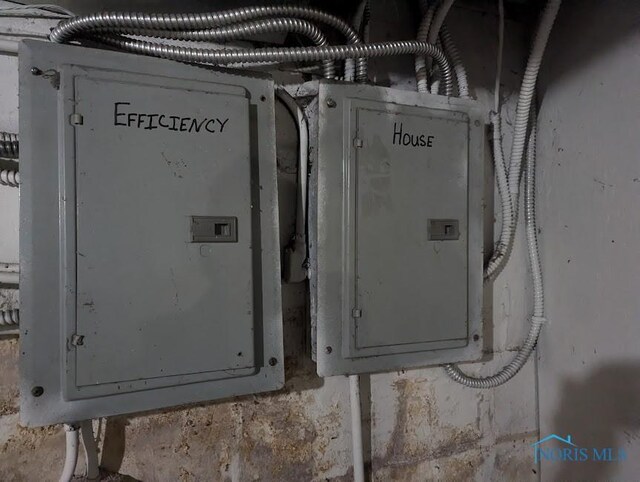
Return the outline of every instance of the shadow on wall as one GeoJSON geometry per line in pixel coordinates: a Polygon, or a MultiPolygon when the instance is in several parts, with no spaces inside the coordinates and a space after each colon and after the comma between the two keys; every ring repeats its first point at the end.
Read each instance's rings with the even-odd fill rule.
{"type": "MultiPolygon", "coordinates": [[[[629,457],[634,457],[628,448],[630,444],[635,444],[640,437],[640,363],[620,363],[602,365],[581,381],[566,380],[563,387],[561,401],[554,417],[554,432],[564,437],[570,433],[575,444],[580,447],[601,449],[611,447],[615,456],[618,447],[623,448],[629,457]]],[[[611,480],[615,475],[618,465],[626,462],[585,461],[587,462],[550,462],[549,464],[563,464],[553,471],[554,476],[548,479],[543,476],[543,480],[552,480],[560,482],[573,480],[590,481],[611,480]]]]}
{"type": "MultiPolygon", "coordinates": [[[[545,91],[551,86],[562,81],[564,77],[574,76],[589,66],[599,57],[606,57],[613,50],[624,44],[630,44],[630,39],[640,35],[640,3],[636,0],[563,0],[542,65],[541,78],[538,87],[538,98],[543,100],[545,91]]],[[[585,76],[585,85],[603,85],[597,76],[585,76]]]]}

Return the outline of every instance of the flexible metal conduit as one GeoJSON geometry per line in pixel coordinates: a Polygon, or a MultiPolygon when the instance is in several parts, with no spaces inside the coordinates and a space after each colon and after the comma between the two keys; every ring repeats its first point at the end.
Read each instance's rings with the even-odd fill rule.
{"type": "MultiPolygon", "coordinates": [[[[473,377],[465,374],[455,365],[445,365],[445,371],[454,380],[464,385],[474,388],[491,388],[505,383],[518,373],[527,361],[535,347],[541,330],[546,322],[544,315],[544,295],[535,224],[535,149],[536,139],[535,110],[532,116],[532,107],[538,73],[546,45],[562,0],[549,0],[545,7],[535,37],[522,84],[518,101],[511,157],[508,168],[496,158],[496,170],[500,195],[508,188],[507,200],[503,199],[503,222],[500,242],[485,271],[485,280],[491,279],[506,263],[512,245],[517,222],[519,199],[519,185],[522,172],[522,160],[530,116],[532,120],[527,149],[527,170],[525,194],[525,219],[528,249],[534,288],[534,308],[529,332],[522,346],[512,361],[495,374],[487,377],[473,377]],[[505,176],[507,180],[507,186],[503,185],[505,176]],[[499,172],[504,167],[504,173],[499,172]]],[[[496,112],[492,118],[494,125],[494,152],[502,158],[502,149],[500,132],[500,117],[496,112]]]]}
{"type": "Polygon", "coordinates": [[[512,361],[496,374],[488,377],[472,377],[465,374],[455,365],[445,365],[445,371],[452,379],[464,385],[474,388],[489,388],[498,386],[508,381],[520,371],[530,356],[536,345],[542,328],[546,322],[544,314],[544,293],[541,266],[538,248],[535,209],[535,173],[536,151],[536,129],[534,120],[530,135],[527,152],[525,199],[525,215],[526,233],[530,265],[532,276],[534,292],[534,307],[529,331],[523,344],[512,361]]]}
{"type": "Polygon", "coordinates": [[[4,132],[0,132],[0,158],[17,159],[19,155],[19,139],[17,134],[15,134],[4,132]]]}
{"type": "Polygon", "coordinates": [[[442,50],[435,46],[424,42],[412,41],[398,41],[364,44],[315,47],[268,48],[249,50],[228,50],[206,49],[159,44],[140,40],[96,35],[94,39],[116,48],[136,53],[179,61],[218,64],[228,64],[254,62],[272,62],[317,61],[329,59],[342,60],[356,56],[360,58],[400,55],[427,55],[433,57],[440,67],[445,88],[445,94],[451,97],[453,90],[453,76],[451,67],[442,50]]]}
{"type": "MultiPolygon", "coordinates": [[[[420,92],[428,92],[427,74],[426,59],[422,56],[417,56],[414,61],[417,84],[417,90],[420,92]]],[[[426,42],[428,37],[431,25],[435,12],[437,4],[433,3],[427,10],[420,24],[416,37],[417,41],[426,42]]]]}
{"type": "Polygon", "coordinates": [[[0,326],[19,325],[19,311],[17,308],[12,310],[0,310],[0,326]]]}
{"type": "MultiPolygon", "coordinates": [[[[106,12],[81,16],[62,21],[51,31],[50,38],[53,42],[66,43],[95,29],[105,29],[113,33],[119,33],[121,29],[145,29],[178,31],[183,30],[204,30],[242,22],[259,18],[278,17],[283,16],[300,18],[324,23],[336,29],[344,35],[348,43],[353,45],[362,43],[360,38],[352,27],[342,19],[313,8],[294,6],[266,6],[262,7],[248,7],[218,12],[171,14],[152,14],[113,12],[106,12]]],[[[365,58],[358,58],[356,62],[355,73],[356,80],[363,82],[367,80],[367,64],[365,58]]],[[[345,76],[354,75],[345,71],[345,76]]]]}
{"type": "Polygon", "coordinates": [[[545,6],[528,61],[518,100],[514,130],[514,136],[509,164],[508,175],[510,198],[510,203],[512,215],[508,223],[503,221],[499,242],[485,270],[485,279],[490,279],[499,273],[508,259],[515,233],[519,201],[519,186],[522,170],[522,161],[525,147],[529,116],[539,70],[548,39],[562,0],[549,0],[545,6]]]}
{"type": "Polygon", "coordinates": [[[445,55],[450,59],[455,76],[459,95],[463,98],[469,98],[469,90],[467,74],[459,52],[445,23],[441,28],[440,37],[445,55]]]}
{"type": "MultiPolygon", "coordinates": [[[[439,35],[446,16],[455,0],[443,0],[440,5],[436,2],[428,9],[419,27],[417,35],[417,40],[435,44],[439,35]]],[[[425,57],[418,57],[415,61],[415,67],[418,92],[429,92],[428,85],[428,71],[432,65],[425,57]]],[[[449,44],[453,44],[451,38],[449,44]]],[[[467,80],[463,79],[463,85],[467,80]]]]}
{"type": "MultiPolygon", "coordinates": [[[[200,30],[183,30],[177,31],[150,29],[120,29],[118,33],[128,35],[139,35],[149,37],[191,41],[222,41],[248,37],[271,32],[291,32],[298,33],[307,37],[317,46],[323,46],[328,45],[326,37],[315,25],[307,21],[295,18],[280,18],[274,19],[260,20],[212,29],[200,30]]],[[[323,65],[323,76],[330,79],[335,77],[335,65],[333,60],[324,60],[323,65]]],[[[109,28],[97,28],[95,32],[108,32],[109,28]]]]}
{"type": "Polygon", "coordinates": [[[13,187],[19,187],[20,181],[20,176],[18,171],[8,170],[0,170],[0,185],[8,186],[13,187]]]}

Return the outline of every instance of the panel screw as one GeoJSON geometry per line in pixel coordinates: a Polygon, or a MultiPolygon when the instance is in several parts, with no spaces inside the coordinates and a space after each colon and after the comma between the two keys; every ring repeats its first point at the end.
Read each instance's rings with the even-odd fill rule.
{"type": "Polygon", "coordinates": [[[31,70],[32,75],[38,76],[42,74],[42,72],[39,68],[35,67],[32,67],[31,70]]]}
{"type": "Polygon", "coordinates": [[[331,346],[327,346],[325,350],[327,354],[331,354],[332,352],[332,348],[331,346]]]}
{"type": "Polygon", "coordinates": [[[476,334],[473,336],[473,340],[475,341],[478,341],[480,338],[478,334],[476,334]]]}
{"type": "Polygon", "coordinates": [[[328,98],[326,101],[326,105],[330,108],[335,108],[337,105],[336,101],[331,98],[328,98]]]}
{"type": "Polygon", "coordinates": [[[39,397],[44,394],[44,390],[42,386],[36,386],[32,388],[31,392],[34,397],[39,397]]]}
{"type": "Polygon", "coordinates": [[[273,357],[269,359],[269,365],[273,367],[273,366],[277,365],[278,362],[276,358],[273,357]]]}

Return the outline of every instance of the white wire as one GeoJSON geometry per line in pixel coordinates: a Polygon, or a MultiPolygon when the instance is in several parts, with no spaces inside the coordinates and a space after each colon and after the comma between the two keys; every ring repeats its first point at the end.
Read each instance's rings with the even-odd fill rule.
{"type": "Polygon", "coordinates": [[[494,94],[494,111],[499,114],[500,110],[500,85],[502,68],[504,43],[504,5],[503,0],[498,0],[499,21],[498,30],[498,45],[497,52],[496,75],[494,94]]]}
{"type": "Polygon", "coordinates": [[[76,15],[72,11],[60,6],[52,4],[35,4],[31,5],[20,5],[0,6],[0,15],[17,14],[22,13],[26,16],[32,11],[36,10],[45,13],[53,13],[61,16],[62,17],[71,17],[76,15]]]}

